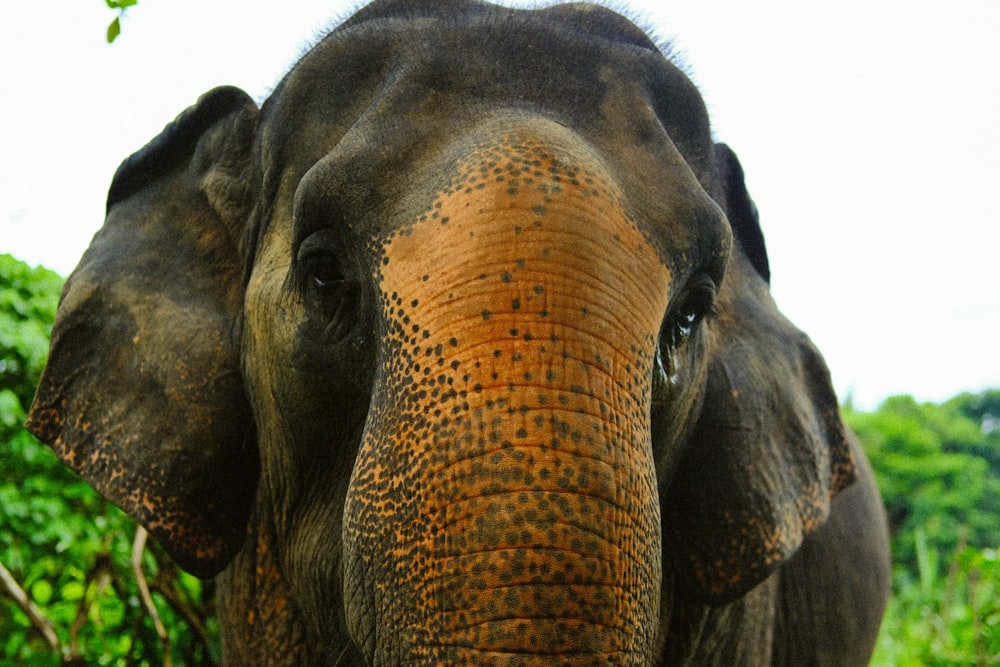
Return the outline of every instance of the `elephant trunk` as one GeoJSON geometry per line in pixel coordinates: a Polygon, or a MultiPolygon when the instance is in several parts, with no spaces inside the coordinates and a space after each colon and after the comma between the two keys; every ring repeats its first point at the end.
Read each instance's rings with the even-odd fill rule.
{"type": "Polygon", "coordinates": [[[350,485],[344,523],[346,598],[353,638],[375,664],[595,664],[642,665],[652,663],[660,604],[660,519],[649,432],[649,393],[656,338],[665,308],[670,274],[623,209],[621,196],[597,158],[567,140],[564,132],[545,125],[517,138],[506,136],[473,150],[424,217],[385,241],[378,282],[383,296],[384,344],[378,386],[350,485]]]}

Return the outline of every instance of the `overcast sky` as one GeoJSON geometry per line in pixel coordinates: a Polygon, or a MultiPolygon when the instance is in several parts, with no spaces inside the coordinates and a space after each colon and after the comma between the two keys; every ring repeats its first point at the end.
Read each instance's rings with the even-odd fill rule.
{"type": "MultiPolygon", "coordinates": [[[[717,139],[729,143],[740,156],[761,215],[771,259],[773,292],[783,312],[814,339],[827,358],[839,394],[869,408],[891,393],[911,393],[923,400],[940,400],[961,391],[1000,386],[1000,267],[1000,228],[996,204],[1000,175],[1000,5],[992,0],[949,2],[677,2],[654,0],[632,3],[634,17],[676,45],[708,103],[717,139]]],[[[237,84],[261,102],[281,75],[324,28],[349,14],[352,4],[339,1],[143,0],[128,13],[119,41],[107,46],[103,32],[113,16],[101,0],[49,0],[40,3],[2,2],[0,18],[0,250],[67,275],[103,221],[105,194],[116,166],[205,91],[219,84],[237,84]]]]}

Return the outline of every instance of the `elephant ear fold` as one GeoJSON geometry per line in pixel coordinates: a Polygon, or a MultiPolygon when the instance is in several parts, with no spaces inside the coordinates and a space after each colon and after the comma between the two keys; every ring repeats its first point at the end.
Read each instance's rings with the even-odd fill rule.
{"type": "Polygon", "coordinates": [[[724,146],[716,155],[729,163],[720,165],[722,204],[738,240],[720,293],[716,314],[707,322],[709,366],[703,408],[664,505],[665,542],[674,553],[679,581],[701,600],[712,604],[730,601],[765,579],[777,566],[796,552],[806,535],[824,522],[828,516],[831,497],[853,481],[855,470],[826,364],[809,339],[780,314],[771,298],[761,263],[767,260],[755,210],[743,184],[742,171],[732,152],[724,146]]]}
{"type": "Polygon", "coordinates": [[[248,158],[258,110],[248,95],[232,87],[208,92],[149,144],[122,164],[111,183],[106,221],[63,288],[47,361],[26,426],[96,489],[143,524],[185,569],[203,577],[221,570],[242,545],[259,470],[252,416],[244,393],[239,359],[243,280],[237,240],[246,215],[248,158]]]}

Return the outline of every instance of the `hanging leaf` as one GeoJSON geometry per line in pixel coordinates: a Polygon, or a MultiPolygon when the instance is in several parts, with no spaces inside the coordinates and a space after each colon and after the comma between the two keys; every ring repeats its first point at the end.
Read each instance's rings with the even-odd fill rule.
{"type": "Polygon", "coordinates": [[[114,42],[116,38],[120,35],[121,29],[120,22],[120,18],[116,17],[109,25],[107,31],[107,41],[109,44],[114,42]]]}

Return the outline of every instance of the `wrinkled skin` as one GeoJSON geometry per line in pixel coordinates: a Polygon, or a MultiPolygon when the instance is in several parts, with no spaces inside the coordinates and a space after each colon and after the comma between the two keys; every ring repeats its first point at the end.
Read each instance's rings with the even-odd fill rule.
{"type": "Polygon", "coordinates": [[[713,144],[703,101],[689,80],[632,24],[604,9],[574,5],[528,12],[452,0],[426,3],[376,2],[336,29],[297,64],[260,109],[240,90],[212,90],[119,168],[109,192],[107,220],[67,283],[29,427],[82,476],[148,527],[184,568],[203,576],[218,575],[224,652],[229,664],[615,664],[865,664],[888,596],[888,554],[882,509],[865,456],[842,424],[824,361],[806,337],[779,314],[769,295],[767,253],[739,163],[727,146],[713,144]]]}

